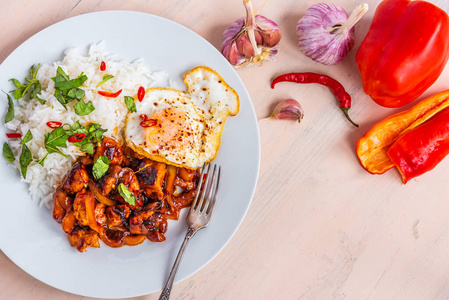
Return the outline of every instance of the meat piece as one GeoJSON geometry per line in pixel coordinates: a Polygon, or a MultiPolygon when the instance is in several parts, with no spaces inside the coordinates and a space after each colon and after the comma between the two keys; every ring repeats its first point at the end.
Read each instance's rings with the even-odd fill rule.
{"type": "Polygon", "coordinates": [[[123,154],[122,149],[118,142],[111,138],[104,136],[103,135],[103,140],[100,146],[96,149],[94,157],[94,161],[100,156],[107,156],[111,161],[110,160],[110,165],[116,164],[120,165],[122,162],[123,158],[123,154]]]}
{"type": "Polygon", "coordinates": [[[101,203],[97,203],[94,210],[95,220],[98,224],[102,226],[106,224],[107,220],[106,213],[105,215],[105,210],[106,206],[105,205],[101,203]]]}
{"type": "Polygon", "coordinates": [[[186,181],[178,177],[175,180],[174,185],[177,186],[178,186],[187,191],[189,191],[195,188],[196,187],[196,183],[193,181],[186,181]]]}
{"type": "Polygon", "coordinates": [[[73,205],[74,215],[80,225],[87,226],[89,225],[86,214],[86,201],[88,196],[93,194],[89,191],[88,193],[86,190],[81,190],[83,191],[78,192],[74,200],[73,205]]]}
{"type": "Polygon", "coordinates": [[[110,229],[111,228],[122,225],[127,218],[129,218],[131,211],[126,205],[115,205],[117,206],[113,206],[106,208],[107,225],[110,229]]]}
{"type": "Polygon", "coordinates": [[[118,182],[120,178],[122,169],[119,165],[114,165],[110,166],[105,176],[104,176],[101,184],[102,192],[104,195],[108,195],[111,191],[116,190],[117,186],[118,186],[118,182]]]}
{"type": "Polygon", "coordinates": [[[96,183],[91,179],[90,179],[88,183],[89,188],[93,193],[96,200],[106,206],[112,206],[116,204],[115,201],[109,198],[105,195],[103,193],[100,187],[98,187],[96,183]]]}
{"type": "Polygon", "coordinates": [[[135,201],[135,205],[132,205],[125,201],[125,200],[120,194],[118,189],[110,193],[110,197],[115,200],[119,201],[121,203],[126,205],[132,209],[139,208],[143,206],[143,196],[136,175],[132,169],[128,168],[122,168],[118,175],[120,180],[117,183],[117,187],[122,184],[134,195],[135,201]]]}
{"type": "Polygon", "coordinates": [[[180,210],[189,206],[195,198],[196,196],[196,190],[190,190],[192,191],[182,193],[180,196],[174,197],[173,196],[173,200],[174,208],[180,210]]]}
{"type": "Polygon", "coordinates": [[[84,166],[88,166],[93,165],[94,162],[91,156],[83,156],[79,157],[77,161],[78,161],[84,165],[84,166]]]}
{"type": "Polygon", "coordinates": [[[86,185],[89,179],[89,175],[84,166],[81,162],[76,162],[72,168],[62,182],[59,188],[61,189],[69,195],[74,194],[82,190],[86,185]]]}
{"type": "Polygon", "coordinates": [[[140,186],[143,192],[148,198],[157,199],[161,200],[164,196],[163,185],[166,172],[166,164],[158,162],[153,161],[148,159],[144,159],[138,167],[138,171],[136,173],[137,179],[139,180],[140,186]]]}
{"type": "Polygon", "coordinates": [[[87,247],[94,247],[99,248],[100,246],[98,233],[88,229],[80,229],[80,228],[74,230],[68,234],[69,241],[72,247],[76,247],[76,248],[79,252],[83,252],[85,251],[87,247]]]}
{"type": "Polygon", "coordinates": [[[62,190],[58,188],[53,196],[54,203],[53,214],[53,219],[60,223],[61,223],[65,216],[67,211],[68,207],[72,205],[72,199],[67,196],[67,193],[62,190]]]}
{"type": "Polygon", "coordinates": [[[74,210],[70,210],[66,215],[63,220],[62,223],[62,227],[65,233],[71,233],[73,230],[75,226],[77,221],[73,211],[74,210]]]}
{"type": "Polygon", "coordinates": [[[133,169],[136,169],[142,159],[146,158],[145,157],[133,151],[131,148],[124,145],[123,148],[123,157],[122,166],[125,167],[129,167],[133,169]]]}
{"type": "Polygon", "coordinates": [[[135,212],[131,217],[129,221],[129,229],[131,234],[143,234],[148,238],[153,241],[161,241],[165,240],[164,234],[167,229],[167,222],[165,218],[160,213],[155,211],[154,209],[158,203],[154,203],[151,208],[146,210],[135,212]]]}

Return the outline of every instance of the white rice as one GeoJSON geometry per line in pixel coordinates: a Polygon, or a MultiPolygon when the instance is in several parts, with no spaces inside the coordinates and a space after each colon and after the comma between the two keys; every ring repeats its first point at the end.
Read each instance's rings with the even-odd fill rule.
{"type": "MultiPolygon", "coordinates": [[[[19,132],[24,136],[29,129],[33,135],[33,139],[27,144],[32,154],[33,160],[28,167],[26,179],[21,179],[29,184],[29,190],[33,200],[38,201],[40,206],[44,205],[51,209],[53,193],[78,156],[86,154],[72,144],[67,142],[67,148],[61,148],[62,152],[68,155],[68,159],[57,153],[48,154],[43,167],[36,162],[47,153],[44,144],[44,134],[53,130],[45,124],[49,121],[58,121],[64,123],[72,124],[78,120],[85,126],[91,122],[101,124],[101,128],[109,130],[104,134],[121,141],[124,122],[128,110],[124,102],[124,96],[136,97],[137,90],[141,85],[146,88],[158,85],[167,79],[167,75],[163,72],[151,72],[144,64],[142,58],[132,62],[119,61],[106,52],[104,42],[90,46],[87,56],[82,55],[78,48],[66,50],[64,59],[51,65],[42,64],[36,76],[43,87],[39,97],[47,101],[42,105],[36,100],[19,100],[15,107],[15,118],[4,125],[13,132],[19,132]],[[67,105],[68,111],[63,107],[54,96],[54,82],[50,79],[55,76],[59,65],[71,79],[76,78],[83,72],[88,78],[81,88],[85,91],[84,102],[92,101],[95,108],[93,112],[85,116],[78,116],[73,109],[76,99],[67,105]],[[116,98],[108,98],[98,95],[97,90],[115,92],[122,89],[122,93],[116,98]],[[97,84],[101,81],[106,73],[115,77],[97,88],[97,84]],[[103,60],[107,65],[106,71],[100,72],[100,65],[103,60]]],[[[16,158],[13,165],[20,170],[19,159],[21,150],[20,139],[12,139],[8,141],[16,158]]],[[[22,82],[22,78],[17,78],[22,82]]]]}

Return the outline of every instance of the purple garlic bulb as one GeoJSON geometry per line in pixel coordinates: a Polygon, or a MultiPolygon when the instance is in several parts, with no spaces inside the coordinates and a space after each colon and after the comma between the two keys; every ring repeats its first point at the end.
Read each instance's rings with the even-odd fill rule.
{"type": "Polygon", "coordinates": [[[354,45],[354,35],[355,31],[354,26],[362,17],[368,9],[368,4],[362,4],[356,7],[349,17],[344,9],[336,5],[322,3],[318,3],[310,7],[299,21],[296,29],[301,52],[313,60],[328,65],[335,65],[341,62],[354,45]]]}
{"type": "Polygon", "coordinates": [[[251,0],[242,0],[246,10],[246,19],[243,17],[237,20],[226,29],[223,34],[221,52],[228,60],[235,67],[251,65],[260,65],[267,60],[275,60],[279,50],[279,43],[281,35],[278,25],[274,22],[260,15],[255,15],[252,7],[251,0]]]}

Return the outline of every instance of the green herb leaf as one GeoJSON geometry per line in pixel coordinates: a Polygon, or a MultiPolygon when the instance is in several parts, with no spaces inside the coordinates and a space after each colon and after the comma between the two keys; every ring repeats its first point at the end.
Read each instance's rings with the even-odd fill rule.
{"type": "Polygon", "coordinates": [[[38,82],[37,82],[33,84],[33,90],[30,94],[30,98],[32,99],[36,98],[37,94],[39,94],[41,91],[41,84],[38,82]]]}
{"type": "Polygon", "coordinates": [[[22,85],[19,80],[15,79],[16,78],[12,78],[8,81],[12,81],[15,87],[17,88],[21,88],[22,86],[22,85]]]}
{"type": "Polygon", "coordinates": [[[49,153],[46,153],[45,156],[38,161],[37,161],[40,165],[44,166],[45,159],[46,159],[49,153]]]}
{"type": "MultiPolygon", "coordinates": [[[[30,74],[32,79],[35,79],[36,77],[36,73],[37,75],[38,70],[40,67],[40,62],[36,68],[35,68],[34,72],[31,73],[30,71],[30,74]]],[[[33,64],[32,69],[34,66],[33,64]]]]}
{"type": "Polygon", "coordinates": [[[17,99],[15,100],[22,98],[23,91],[25,90],[26,86],[23,86],[15,90],[12,91],[10,91],[14,93],[14,99],[17,99]]]}
{"type": "Polygon", "coordinates": [[[5,123],[6,123],[14,119],[15,115],[14,108],[14,104],[12,99],[10,95],[6,93],[8,100],[8,108],[7,112],[5,116],[5,123]]]}
{"type": "Polygon", "coordinates": [[[120,183],[118,187],[118,191],[119,193],[127,203],[134,206],[135,204],[135,197],[133,193],[129,191],[123,183],[120,183]]]}
{"type": "Polygon", "coordinates": [[[125,96],[124,99],[125,103],[127,107],[130,112],[136,112],[136,106],[134,98],[129,96],[125,96]]]}
{"type": "Polygon", "coordinates": [[[94,152],[94,144],[92,143],[87,143],[83,145],[80,148],[80,150],[89,154],[93,154],[94,152]]]}
{"type": "Polygon", "coordinates": [[[78,122],[80,121],[78,119],[67,131],[66,129],[66,134],[69,136],[80,133],[86,134],[86,135],[88,134],[88,130],[82,125],[78,122]]]}
{"type": "MultiPolygon", "coordinates": [[[[30,99],[37,99],[37,93],[38,95],[41,91],[41,86],[40,82],[36,78],[37,73],[40,66],[40,64],[38,64],[38,65],[35,69],[34,65],[32,66],[31,67],[29,72],[30,78],[25,78],[25,82],[26,83],[22,84],[17,79],[13,78],[10,79],[13,83],[16,88],[16,90],[10,91],[14,93],[14,98],[17,99],[24,98],[28,91],[29,93],[30,91],[29,98],[30,99]]],[[[38,101],[42,103],[42,99],[38,101]]]]}
{"type": "Polygon", "coordinates": [[[103,80],[96,85],[96,87],[98,87],[114,77],[115,76],[107,74],[103,76],[103,80]]]}
{"type": "Polygon", "coordinates": [[[101,156],[96,159],[92,168],[92,173],[95,179],[98,179],[102,177],[107,171],[109,167],[110,159],[106,156],[101,156]]]}
{"type": "Polygon", "coordinates": [[[41,104],[45,104],[46,102],[47,101],[37,96],[35,97],[41,104]]]}
{"type": "Polygon", "coordinates": [[[67,148],[67,144],[66,143],[68,139],[69,136],[64,129],[63,126],[61,126],[44,135],[45,141],[45,146],[49,154],[50,153],[58,153],[64,156],[65,157],[67,157],[67,155],[61,152],[58,148],[58,147],[67,148]]]}
{"type": "Polygon", "coordinates": [[[28,130],[28,131],[24,137],[21,142],[22,145],[26,145],[24,144],[28,142],[33,138],[33,136],[30,130],[28,130]]]}
{"type": "Polygon", "coordinates": [[[27,169],[29,165],[32,161],[32,156],[31,152],[27,146],[25,145],[22,146],[22,151],[19,159],[21,172],[24,179],[26,178],[27,169]]]}
{"type": "Polygon", "coordinates": [[[95,108],[90,100],[87,104],[83,101],[79,101],[74,105],[75,113],[80,116],[88,115],[89,114],[93,111],[95,110],[95,108]]]}
{"type": "Polygon", "coordinates": [[[65,81],[69,81],[70,80],[69,77],[63,70],[60,66],[58,66],[56,76],[52,78],[51,78],[55,83],[55,84],[59,82],[65,81]]]}
{"type": "Polygon", "coordinates": [[[3,145],[3,154],[7,161],[12,162],[16,159],[15,158],[13,154],[12,150],[7,142],[6,141],[3,145]]]}
{"type": "Polygon", "coordinates": [[[84,90],[80,89],[75,87],[75,88],[70,89],[67,94],[67,97],[69,97],[73,99],[81,100],[83,99],[85,94],[84,90]]]}
{"type": "Polygon", "coordinates": [[[101,127],[101,125],[96,123],[91,123],[89,124],[87,129],[90,134],[92,132],[95,131],[101,127]]]}

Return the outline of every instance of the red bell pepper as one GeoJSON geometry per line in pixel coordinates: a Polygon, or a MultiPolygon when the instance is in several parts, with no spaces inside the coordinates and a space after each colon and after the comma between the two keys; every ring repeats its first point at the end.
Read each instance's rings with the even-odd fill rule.
{"type": "Polygon", "coordinates": [[[449,108],[446,108],[426,122],[412,130],[406,133],[393,144],[387,152],[388,155],[397,168],[402,175],[404,184],[411,179],[431,170],[442,160],[449,154],[449,108]]]}
{"type": "Polygon", "coordinates": [[[449,18],[446,12],[434,5],[425,1],[397,0],[383,0],[377,8],[367,35],[361,45],[356,56],[356,62],[361,74],[364,91],[378,104],[387,107],[400,107],[416,99],[436,81],[442,72],[449,57],[449,18]]]}

